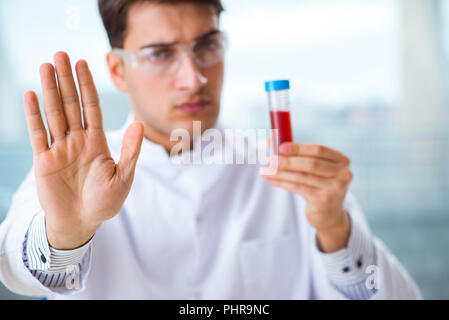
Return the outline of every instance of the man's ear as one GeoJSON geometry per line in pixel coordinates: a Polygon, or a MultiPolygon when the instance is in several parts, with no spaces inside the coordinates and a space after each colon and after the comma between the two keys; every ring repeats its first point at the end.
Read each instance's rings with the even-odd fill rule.
{"type": "Polygon", "coordinates": [[[128,91],[125,79],[124,70],[124,66],[122,62],[121,58],[112,52],[109,52],[106,57],[108,67],[111,78],[114,84],[118,90],[122,92],[126,92],[128,91]]]}

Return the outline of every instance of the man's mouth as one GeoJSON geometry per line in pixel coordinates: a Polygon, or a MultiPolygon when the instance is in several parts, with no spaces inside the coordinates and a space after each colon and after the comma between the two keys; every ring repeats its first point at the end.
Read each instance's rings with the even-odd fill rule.
{"type": "Polygon", "coordinates": [[[192,101],[186,102],[176,107],[176,109],[180,110],[181,112],[191,114],[200,112],[204,110],[208,104],[208,101],[204,100],[195,100],[197,101],[192,101]]]}

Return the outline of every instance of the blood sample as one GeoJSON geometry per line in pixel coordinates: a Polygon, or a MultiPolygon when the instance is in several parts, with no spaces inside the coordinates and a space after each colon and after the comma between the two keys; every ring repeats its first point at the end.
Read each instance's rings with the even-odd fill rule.
{"type": "Polygon", "coordinates": [[[274,134],[277,130],[278,135],[272,134],[273,149],[277,155],[279,152],[279,146],[284,142],[292,142],[293,140],[290,112],[290,104],[289,93],[290,85],[288,80],[277,80],[275,81],[270,81],[265,83],[265,89],[268,94],[268,100],[270,115],[271,127],[274,134]]]}

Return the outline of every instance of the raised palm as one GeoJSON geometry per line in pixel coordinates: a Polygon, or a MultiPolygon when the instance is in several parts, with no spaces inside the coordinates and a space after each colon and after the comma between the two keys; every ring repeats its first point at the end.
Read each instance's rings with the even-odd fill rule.
{"type": "Polygon", "coordinates": [[[34,155],[34,167],[39,201],[46,215],[47,236],[51,245],[61,249],[73,248],[83,244],[93,235],[102,222],[115,216],[119,211],[128,194],[132,184],[135,168],[143,137],[143,126],[139,123],[132,124],[124,135],[120,160],[117,165],[112,158],[105,137],[98,95],[86,61],[77,62],[76,69],[82,104],[83,118],[76,88],[67,54],[60,52],[55,55],[56,79],[55,70],[51,64],[43,64],[40,69],[45,112],[52,144],[48,145],[47,132],[43,123],[36,94],[28,91],[24,97],[26,118],[34,155]]]}

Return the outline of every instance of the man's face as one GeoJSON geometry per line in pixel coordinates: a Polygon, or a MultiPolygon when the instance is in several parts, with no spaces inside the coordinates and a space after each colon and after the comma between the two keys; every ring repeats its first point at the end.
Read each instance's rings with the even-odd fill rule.
{"type": "MultiPolygon", "coordinates": [[[[198,67],[191,56],[184,56],[179,66],[173,74],[168,75],[164,74],[160,75],[150,74],[126,64],[123,70],[124,91],[128,93],[136,119],[145,123],[146,131],[155,132],[167,136],[176,128],[185,128],[192,134],[194,120],[200,120],[203,130],[213,126],[219,114],[220,101],[224,72],[224,61],[209,67],[198,67]],[[186,103],[199,101],[208,102],[204,107],[200,108],[192,106],[180,107],[186,103]]],[[[134,51],[153,44],[177,43],[188,44],[199,37],[219,29],[219,18],[215,11],[209,5],[189,4],[161,5],[143,2],[130,8],[128,19],[128,24],[124,44],[124,49],[134,51]]]]}

